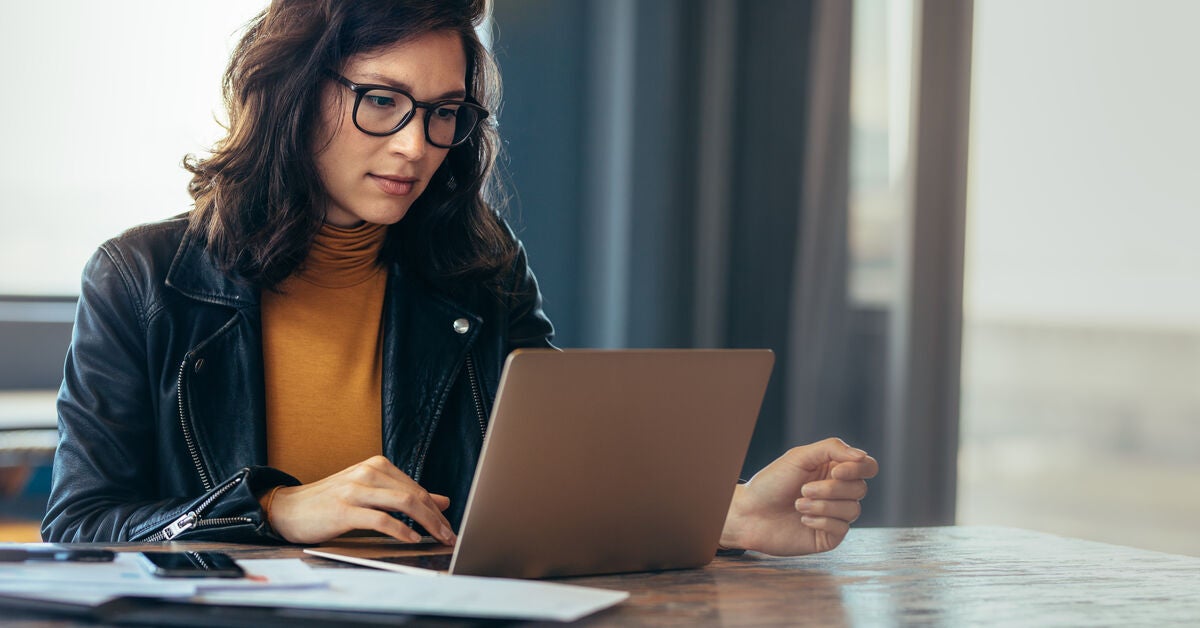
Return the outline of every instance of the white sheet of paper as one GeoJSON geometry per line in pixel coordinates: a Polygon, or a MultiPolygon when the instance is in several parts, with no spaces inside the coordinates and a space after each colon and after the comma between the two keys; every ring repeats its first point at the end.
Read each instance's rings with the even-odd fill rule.
{"type": "Polygon", "coordinates": [[[220,578],[210,578],[198,579],[196,588],[199,592],[230,589],[249,590],[302,589],[324,588],[328,581],[301,559],[291,558],[289,559],[241,559],[236,561],[246,572],[247,577],[242,579],[220,578]]]}
{"type": "Polygon", "coordinates": [[[327,581],[300,559],[262,559],[237,561],[247,572],[247,578],[159,578],[148,573],[133,553],[119,553],[111,563],[79,563],[48,561],[0,564],[0,593],[14,594],[32,598],[90,605],[97,605],[117,597],[132,595],[169,598],[190,597],[204,591],[301,589],[324,588],[327,581]]]}
{"type": "Polygon", "coordinates": [[[115,585],[120,584],[152,586],[162,579],[157,579],[142,567],[134,553],[118,553],[112,562],[27,561],[23,562],[0,563],[0,591],[9,583],[25,584],[32,583],[51,583],[56,586],[91,585],[115,585]]]}
{"type": "Polygon", "coordinates": [[[290,607],[489,618],[572,621],[620,603],[630,596],[627,592],[540,581],[459,576],[436,577],[355,569],[313,569],[329,583],[329,588],[299,591],[282,590],[264,591],[218,591],[201,593],[195,600],[207,603],[290,607]]]}

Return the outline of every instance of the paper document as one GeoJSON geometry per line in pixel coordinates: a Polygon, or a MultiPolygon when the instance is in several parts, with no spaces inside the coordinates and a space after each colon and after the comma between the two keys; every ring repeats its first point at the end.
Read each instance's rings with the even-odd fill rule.
{"type": "Polygon", "coordinates": [[[203,604],[220,604],[347,611],[555,621],[571,621],[612,606],[630,597],[626,592],[546,582],[462,576],[433,577],[359,569],[313,568],[299,559],[237,560],[247,573],[247,578],[160,578],[147,573],[134,553],[119,553],[112,562],[95,563],[47,562],[0,563],[0,597],[39,601],[97,609],[111,601],[127,597],[168,599],[203,604]]]}
{"type": "Polygon", "coordinates": [[[97,604],[122,596],[173,598],[187,598],[204,591],[221,590],[256,590],[325,587],[326,581],[300,559],[269,559],[236,561],[247,571],[247,578],[159,578],[147,572],[134,553],[119,553],[113,562],[97,563],[46,562],[0,563],[0,593],[40,599],[85,604],[97,604]]]}
{"type": "Polygon", "coordinates": [[[440,615],[467,617],[567,621],[572,621],[620,603],[629,597],[628,592],[538,581],[460,576],[435,577],[370,570],[329,568],[312,570],[328,582],[328,588],[299,591],[207,591],[194,599],[205,603],[287,607],[393,613],[440,615]]]}

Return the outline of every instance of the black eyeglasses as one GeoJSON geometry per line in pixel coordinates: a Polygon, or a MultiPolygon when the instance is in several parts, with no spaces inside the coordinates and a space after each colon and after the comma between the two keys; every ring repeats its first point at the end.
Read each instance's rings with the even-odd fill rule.
{"type": "Polygon", "coordinates": [[[460,100],[445,100],[433,102],[418,101],[410,94],[397,88],[380,85],[354,83],[339,74],[331,72],[332,76],[355,94],[352,118],[355,125],[361,132],[374,136],[387,136],[398,132],[409,123],[418,108],[425,109],[424,128],[427,142],[441,148],[451,148],[466,142],[482,120],[488,117],[489,113],[485,108],[477,104],[460,100]]]}

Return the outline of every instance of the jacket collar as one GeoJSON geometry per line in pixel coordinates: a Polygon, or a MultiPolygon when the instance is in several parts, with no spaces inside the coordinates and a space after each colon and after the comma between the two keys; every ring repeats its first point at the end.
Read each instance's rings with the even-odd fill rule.
{"type": "Polygon", "coordinates": [[[184,235],[167,274],[166,285],[193,299],[238,308],[259,306],[259,289],[251,284],[231,278],[218,267],[202,241],[189,232],[184,235]]]}

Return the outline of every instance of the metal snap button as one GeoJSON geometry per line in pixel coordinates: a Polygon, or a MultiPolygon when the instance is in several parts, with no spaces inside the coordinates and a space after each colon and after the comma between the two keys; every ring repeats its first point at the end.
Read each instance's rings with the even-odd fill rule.
{"type": "Polygon", "coordinates": [[[205,367],[206,362],[204,358],[198,358],[194,364],[194,373],[200,373],[205,367]]]}
{"type": "Polygon", "coordinates": [[[467,319],[463,318],[457,318],[453,323],[453,328],[456,333],[460,334],[464,334],[468,332],[470,328],[470,323],[467,319]]]}

